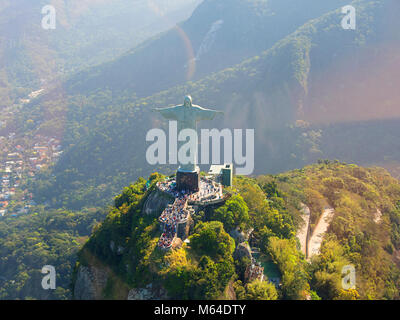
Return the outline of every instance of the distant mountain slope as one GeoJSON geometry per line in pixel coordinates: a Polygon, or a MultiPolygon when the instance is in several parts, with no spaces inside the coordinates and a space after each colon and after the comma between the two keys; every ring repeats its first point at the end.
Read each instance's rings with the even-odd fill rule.
{"type": "MultiPolygon", "coordinates": [[[[259,55],[195,82],[189,82],[138,101],[134,92],[128,89],[116,95],[112,90],[99,89],[90,96],[76,95],[68,101],[55,100],[50,103],[40,99],[40,109],[29,106],[32,118],[43,121],[36,116],[47,110],[55,110],[57,105],[67,120],[64,127],[64,142],[69,147],[51,174],[45,172],[33,189],[41,199],[52,199],[53,203],[78,207],[102,199],[139,175],[157,170],[147,164],[145,158],[145,134],[151,128],[165,125],[161,119],[148,111],[149,107],[162,107],[180,102],[185,94],[191,93],[195,103],[224,110],[226,115],[220,123],[212,122],[205,125],[223,128],[254,128],[256,135],[255,174],[262,172],[278,172],[301,166],[327,156],[353,162],[372,163],[386,159],[399,159],[399,120],[391,120],[390,132],[385,129],[389,118],[399,117],[397,91],[399,78],[390,77],[391,85],[387,83],[380,84],[386,95],[385,109],[378,106],[381,90],[369,90],[369,103],[365,103],[364,94],[360,93],[347,101],[345,97],[352,90],[344,90],[343,83],[351,84],[355,90],[370,87],[372,82],[382,79],[374,75],[361,77],[365,70],[371,70],[370,61],[375,61],[374,67],[395,60],[399,42],[397,30],[398,22],[392,18],[399,9],[397,1],[356,1],[358,16],[358,26],[356,31],[342,29],[340,22],[343,16],[340,9],[312,20],[259,55]],[[341,122],[347,113],[353,122],[347,124],[348,133],[343,141],[341,122]],[[312,117],[321,113],[322,106],[324,111],[322,121],[312,117]],[[319,90],[325,79],[328,85],[319,90]],[[66,102],[69,106],[66,112],[64,107],[66,102]]],[[[390,63],[393,73],[399,65],[390,63]]]]}
{"type": "Polygon", "coordinates": [[[41,24],[44,16],[41,12],[43,7],[50,1],[34,1],[26,0],[12,1],[4,0],[0,8],[0,58],[2,62],[0,70],[0,107],[9,106],[17,98],[25,97],[31,91],[54,84],[54,80],[73,71],[80,70],[96,64],[102,63],[116,57],[135,46],[147,38],[170,28],[190,15],[194,8],[201,0],[175,0],[167,2],[163,0],[117,0],[111,1],[101,0],[57,1],[50,2],[56,8],[56,30],[43,30],[41,24]]]}
{"type": "Polygon", "coordinates": [[[277,41],[294,31],[307,21],[346,4],[343,0],[320,1],[304,0],[301,5],[293,5],[293,0],[260,0],[256,1],[242,0],[205,0],[196,9],[190,19],[180,24],[173,29],[150,40],[113,62],[83,72],[69,79],[65,88],[68,92],[85,94],[98,90],[110,89],[116,94],[124,90],[128,90],[139,97],[144,97],[166,89],[189,80],[196,80],[210,73],[229,67],[255,55],[269,48],[277,41]]]}

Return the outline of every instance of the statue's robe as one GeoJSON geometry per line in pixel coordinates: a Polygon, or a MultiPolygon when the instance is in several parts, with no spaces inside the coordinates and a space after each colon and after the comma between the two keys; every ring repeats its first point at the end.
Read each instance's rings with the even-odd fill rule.
{"type": "MultiPolygon", "coordinates": [[[[195,105],[188,106],[182,105],[158,109],[156,109],[165,119],[169,120],[173,120],[177,121],[178,125],[178,135],[181,130],[186,129],[191,129],[197,132],[197,122],[203,120],[213,120],[218,111],[203,108],[199,106],[195,105]]],[[[192,160],[190,164],[180,164],[180,170],[185,171],[192,171],[196,170],[197,155],[197,151],[192,155],[192,160]]],[[[178,146],[186,143],[184,142],[178,142],[178,146]]],[[[197,150],[197,145],[192,147],[197,150]]]]}

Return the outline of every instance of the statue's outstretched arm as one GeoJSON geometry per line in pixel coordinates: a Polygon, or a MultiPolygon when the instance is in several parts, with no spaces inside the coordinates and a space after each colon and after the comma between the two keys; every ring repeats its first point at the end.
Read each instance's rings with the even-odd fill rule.
{"type": "Polygon", "coordinates": [[[216,115],[219,114],[224,114],[224,112],[222,111],[215,110],[203,108],[199,106],[196,106],[197,112],[197,120],[213,120],[216,115]]]}
{"type": "Polygon", "coordinates": [[[174,107],[160,108],[153,108],[152,111],[154,112],[158,112],[165,118],[169,120],[177,120],[177,113],[176,106],[172,106],[174,107]]]}

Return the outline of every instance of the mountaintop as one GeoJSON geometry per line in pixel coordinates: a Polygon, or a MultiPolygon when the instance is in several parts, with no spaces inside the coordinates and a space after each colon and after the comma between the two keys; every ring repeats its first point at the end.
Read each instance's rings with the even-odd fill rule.
{"type": "Polygon", "coordinates": [[[223,206],[200,208],[194,213],[188,241],[169,251],[163,251],[157,245],[160,230],[157,218],[163,208],[158,205],[151,210],[144,210],[144,206],[152,205],[145,199],[154,195],[156,182],[165,179],[157,173],[151,176],[152,185],[146,192],[144,188],[146,180],[140,179],[116,197],[115,202],[103,224],[99,226],[80,252],[74,280],[74,295],[76,299],[208,299],[222,298],[229,299],[304,299],[308,298],[341,299],[391,299],[399,297],[399,284],[400,183],[381,168],[366,168],[329,161],[322,161],[318,164],[274,176],[261,176],[255,179],[236,176],[231,198],[223,206]],[[309,224],[310,234],[316,233],[316,225],[326,207],[332,207],[333,217],[317,252],[312,252],[307,263],[296,234],[303,227],[302,206],[310,209],[309,224]],[[356,290],[344,290],[341,286],[341,268],[351,265],[357,272],[356,290]],[[255,261],[250,258],[261,262],[264,272],[264,281],[261,287],[253,283],[246,270],[255,261]]]}

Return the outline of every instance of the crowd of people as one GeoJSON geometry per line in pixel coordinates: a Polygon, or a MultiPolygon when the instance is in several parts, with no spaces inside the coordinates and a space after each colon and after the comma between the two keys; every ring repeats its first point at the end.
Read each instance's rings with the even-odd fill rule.
{"type": "Polygon", "coordinates": [[[163,248],[167,248],[171,247],[173,239],[175,238],[177,231],[177,224],[186,220],[189,214],[187,209],[188,197],[188,193],[181,191],[183,192],[176,192],[176,197],[174,203],[166,208],[160,216],[159,221],[164,224],[164,228],[163,233],[159,241],[159,246],[163,248]]]}
{"type": "Polygon", "coordinates": [[[176,191],[176,183],[174,179],[170,179],[163,182],[158,182],[157,186],[160,190],[169,194],[176,198],[183,197],[187,197],[189,201],[198,201],[217,200],[222,199],[223,195],[222,194],[222,189],[220,185],[209,179],[205,178],[201,178],[200,185],[200,189],[198,192],[180,191],[176,191]]]}
{"type": "Polygon", "coordinates": [[[178,191],[176,188],[176,181],[173,179],[169,179],[165,181],[157,183],[158,189],[171,195],[176,199],[173,204],[168,206],[162,213],[159,220],[164,226],[163,232],[159,240],[159,246],[166,249],[170,248],[174,239],[176,236],[178,223],[183,222],[188,218],[189,212],[187,207],[189,201],[214,201],[222,198],[222,187],[211,180],[204,178],[202,178],[200,182],[200,190],[197,192],[191,192],[187,190],[178,191]]]}
{"type": "Polygon", "coordinates": [[[193,193],[188,197],[192,201],[198,201],[217,200],[222,199],[222,190],[220,186],[216,184],[212,181],[207,179],[205,179],[200,182],[200,189],[197,193],[193,193]]]}
{"type": "Polygon", "coordinates": [[[176,198],[176,199],[173,205],[169,206],[164,210],[159,219],[160,222],[167,224],[171,224],[178,223],[187,219],[188,213],[187,209],[186,211],[188,197],[187,196],[180,198],[176,198]]]}
{"type": "Polygon", "coordinates": [[[168,180],[161,182],[157,182],[157,185],[158,189],[169,194],[170,194],[175,197],[176,191],[176,183],[174,179],[168,179],[168,180]]]}
{"type": "Polygon", "coordinates": [[[172,224],[166,224],[165,223],[163,232],[159,240],[159,241],[158,245],[162,248],[167,249],[171,247],[176,234],[176,224],[170,225],[172,224]]]}

